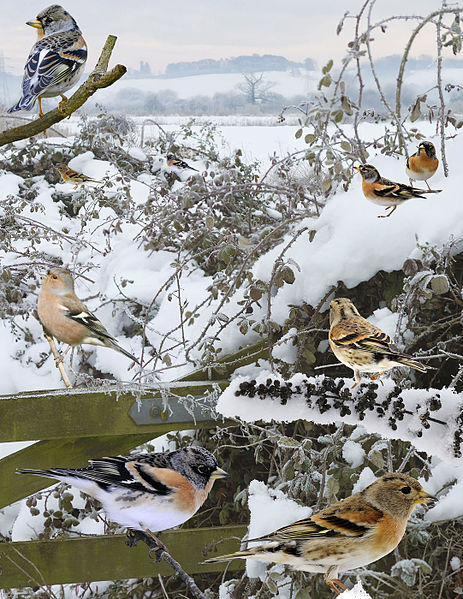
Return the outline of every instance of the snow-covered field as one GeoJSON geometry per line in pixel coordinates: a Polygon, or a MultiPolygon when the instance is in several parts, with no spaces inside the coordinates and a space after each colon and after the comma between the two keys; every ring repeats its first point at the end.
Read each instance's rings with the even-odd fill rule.
{"type": "MultiPolygon", "coordinates": [[[[217,93],[223,93],[237,91],[237,86],[244,81],[243,75],[239,73],[200,75],[176,78],[162,78],[134,79],[122,78],[113,85],[110,91],[104,90],[100,95],[99,101],[111,96],[121,90],[128,89],[138,89],[144,92],[150,92],[157,93],[163,90],[171,90],[177,93],[179,98],[187,98],[198,95],[212,96],[217,93]]],[[[274,83],[270,91],[289,97],[295,95],[306,95],[315,91],[320,77],[320,72],[301,69],[299,75],[295,76],[289,72],[281,71],[269,71],[264,73],[264,82],[269,83],[274,83]]]]}

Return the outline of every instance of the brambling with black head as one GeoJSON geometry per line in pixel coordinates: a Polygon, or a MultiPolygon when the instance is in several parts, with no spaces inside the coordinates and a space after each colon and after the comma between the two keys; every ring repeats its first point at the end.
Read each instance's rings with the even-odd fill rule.
{"type": "Polygon", "coordinates": [[[199,172],[198,170],[191,166],[186,162],[180,159],[178,159],[172,154],[168,154],[166,158],[167,164],[170,171],[179,174],[181,174],[189,170],[199,172]]]}
{"type": "Polygon", "coordinates": [[[56,166],[56,168],[60,174],[64,182],[73,184],[75,190],[81,185],[88,183],[100,183],[102,182],[91,178],[84,174],[74,170],[69,167],[65,164],[60,164],[56,166]]]}
{"type": "Polygon", "coordinates": [[[140,365],[139,361],[132,355],[118,344],[95,315],[92,314],[76,295],[74,289],[74,281],[69,270],[59,267],[52,267],[43,280],[38,299],[38,316],[47,334],[69,345],[61,356],[60,361],[72,346],[87,344],[106,347],[116,350],[140,365]]]}
{"type": "Polygon", "coordinates": [[[410,357],[397,351],[393,348],[393,342],[390,336],[361,316],[351,300],[347,298],[336,298],[330,302],[330,321],[329,342],[332,350],[339,361],[353,370],[355,381],[354,387],[360,382],[363,373],[377,373],[370,377],[373,381],[393,367],[405,365],[424,373],[429,368],[410,357]]]}
{"type": "Polygon", "coordinates": [[[19,469],[18,473],[36,475],[55,479],[74,486],[98,500],[110,519],[125,527],[150,533],[157,532],[177,526],[185,522],[195,514],[205,501],[216,479],[228,477],[227,473],[219,467],[215,458],[210,452],[200,446],[191,446],[174,451],[162,453],[140,453],[129,457],[117,456],[91,460],[89,466],[77,469],[55,468],[47,470],[19,469]]]}
{"type": "Polygon", "coordinates": [[[417,480],[405,474],[391,473],[381,477],[361,491],[333,504],[308,518],[290,524],[271,533],[246,542],[265,542],[248,549],[210,559],[206,563],[227,561],[238,558],[286,564],[297,570],[314,573],[323,573],[326,582],[336,594],[340,594],[340,590],[346,590],[345,586],[338,578],[340,571],[350,570],[364,566],[373,562],[393,551],[403,537],[407,522],[417,504],[433,501],[435,499],[425,491],[417,480]]]}
{"type": "Polygon", "coordinates": [[[38,32],[38,40],[31,49],[25,67],[22,85],[22,98],[7,112],[13,112],[21,110],[31,110],[38,99],[40,117],[43,113],[40,98],[61,96],[63,102],[67,99],[63,94],[77,82],[83,73],[87,55],[87,47],[80,30],[74,18],[61,6],[54,4],[41,11],[34,20],[26,22],[32,27],[36,28],[38,32]]]}
{"type": "Polygon", "coordinates": [[[355,168],[362,174],[362,186],[363,192],[366,198],[373,203],[381,206],[385,206],[385,210],[390,210],[389,214],[377,216],[380,218],[385,218],[390,216],[400,204],[412,198],[418,198],[425,199],[425,194],[430,193],[438,193],[442,190],[425,190],[417,189],[407,185],[393,182],[385,178],[383,178],[375,167],[367,164],[362,164],[355,168]]]}
{"type": "Polygon", "coordinates": [[[419,144],[417,152],[409,157],[406,164],[406,174],[408,175],[411,186],[413,181],[425,181],[429,191],[431,189],[427,180],[434,175],[437,170],[439,163],[434,145],[428,141],[424,141],[419,144]]]}

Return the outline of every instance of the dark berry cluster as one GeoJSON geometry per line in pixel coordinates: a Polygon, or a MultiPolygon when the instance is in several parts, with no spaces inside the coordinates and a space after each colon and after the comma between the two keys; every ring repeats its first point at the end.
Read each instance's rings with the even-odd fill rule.
{"type": "MultiPolygon", "coordinates": [[[[379,418],[387,418],[389,427],[393,430],[397,430],[397,422],[404,420],[405,416],[415,414],[405,408],[405,403],[401,395],[402,389],[396,385],[383,401],[378,401],[378,384],[373,382],[361,383],[354,397],[344,378],[336,380],[326,377],[315,383],[305,379],[299,384],[294,386],[292,382],[283,382],[277,379],[268,378],[265,383],[257,384],[256,380],[244,381],[240,383],[239,388],[235,393],[236,396],[258,397],[262,399],[269,398],[275,400],[279,400],[282,405],[286,405],[293,395],[305,397],[307,406],[312,409],[317,409],[321,415],[331,409],[338,410],[340,418],[355,413],[360,421],[364,420],[366,413],[374,411],[379,418]]],[[[415,432],[418,437],[422,437],[423,431],[431,428],[431,423],[446,425],[444,421],[433,418],[430,414],[442,408],[441,396],[437,394],[426,400],[425,406],[417,405],[416,411],[421,412],[419,417],[422,429],[415,432]]],[[[461,456],[461,447],[463,440],[463,410],[457,419],[458,429],[454,436],[454,453],[457,458],[461,456]]]]}

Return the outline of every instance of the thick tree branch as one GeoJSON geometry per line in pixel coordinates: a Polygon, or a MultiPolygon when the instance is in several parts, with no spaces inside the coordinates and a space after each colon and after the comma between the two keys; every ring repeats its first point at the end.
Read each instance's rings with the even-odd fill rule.
{"type": "Polygon", "coordinates": [[[0,147],[9,143],[34,136],[44,131],[72,114],[86,102],[98,89],[105,88],[111,85],[125,74],[127,70],[125,66],[119,64],[109,71],[106,71],[117,37],[109,34],[94,71],[90,74],[88,78],[67,101],[60,102],[58,107],[48,112],[38,119],[21,126],[10,129],[0,133],[0,147]]]}

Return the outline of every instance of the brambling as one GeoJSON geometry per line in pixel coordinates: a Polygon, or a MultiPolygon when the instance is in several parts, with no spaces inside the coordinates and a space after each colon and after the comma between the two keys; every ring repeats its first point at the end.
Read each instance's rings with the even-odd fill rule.
{"type": "Polygon", "coordinates": [[[426,199],[424,194],[431,193],[438,193],[442,190],[425,190],[417,189],[407,185],[393,182],[382,177],[376,168],[367,164],[362,164],[355,168],[362,174],[362,187],[365,197],[370,201],[378,205],[387,207],[385,209],[391,211],[386,215],[381,215],[377,218],[385,218],[391,216],[398,206],[408,199],[415,198],[426,199]]]}
{"type": "Polygon", "coordinates": [[[210,559],[205,563],[226,561],[236,558],[248,558],[260,561],[281,563],[289,565],[294,569],[314,573],[324,573],[326,582],[336,594],[340,594],[340,590],[346,590],[345,585],[337,579],[339,571],[351,570],[371,563],[393,551],[403,537],[407,522],[416,504],[429,502],[435,499],[422,488],[417,480],[405,474],[390,473],[381,477],[361,491],[333,504],[308,518],[292,523],[269,534],[246,542],[264,541],[268,542],[238,552],[210,559]]]}
{"type": "Polygon", "coordinates": [[[425,373],[428,367],[393,349],[391,338],[377,327],[361,316],[351,300],[344,298],[338,298],[331,301],[330,306],[330,321],[329,342],[332,350],[338,360],[353,370],[356,383],[354,387],[360,382],[362,373],[377,373],[370,377],[373,381],[390,369],[396,366],[405,365],[425,373]]]}
{"type": "Polygon", "coordinates": [[[407,159],[406,170],[411,186],[413,181],[425,181],[429,191],[431,189],[427,180],[436,172],[439,162],[434,145],[428,141],[424,141],[419,144],[418,151],[407,159]]]}
{"type": "Polygon", "coordinates": [[[90,460],[90,466],[76,469],[55,468],[47,470],[29,469],[18,469],[18,473],[36,475],[55,479],[72,485],[101,502],[103,509],[111,520],[132,529],[145,531],[150,534],[180,525],[193,516],[205,501],[216,479],[228,477],[228,473],[218,467],[217,461],[211,453],[202,447],[191,446],[170,452],[158,453],[140,453],[129,457],[119,456],[90,460]]]}
{"type": "Polygon", "coordinates": [[[70,273],[66,268],[52,267],[43,280],[38,299],[38,316],[47,334],[69,345],[62,354],[61,360],[72,346],[87,344],[102,346],[116,350],[140,365],[138,360],[116,342],[96,316],[92,314],[76,295],[74,289],[74,282],[70,273]]]}
{"type": "Polygon", "coordinates": [[[63,101],[68,99],[62,94],[72,87],[81,77],[87,57],[87,47],[77,23],[70,14],[59,5],[55,4],[43,10],[37,15],[36,19],[26,23],[38,30],[38,40],[32,48],[26,62],[22,85],[22,98],[7,112],[13,112],[21,110],[31,110],[38,99],[39,115],[43,116],[41,97],[48,97],[61,96],[63,101]]]}
{"type": "Polygon", "coordinates": [[[200,172],[199,171],[184,161],[176,158],[173,154],[168,154],[166,158],[167,162],[167,166],[169,167],[169,170],[178,174],[182,174],[186,171],[191,170],[196,172],[200,172]]]}
{"type": "Polygon", "coordinates": [[[67,183],[74,184],[74,189],[78,189],[79,185],[83,185],[86,183],[100,183],[102,182],[89,177],[86,175],[72,169],[64,164],[60,164],[56,166],[56,168],[60,174],[62,179],[67,183]]]}

